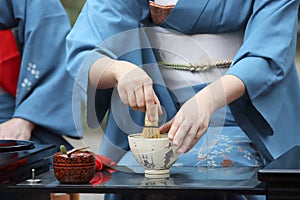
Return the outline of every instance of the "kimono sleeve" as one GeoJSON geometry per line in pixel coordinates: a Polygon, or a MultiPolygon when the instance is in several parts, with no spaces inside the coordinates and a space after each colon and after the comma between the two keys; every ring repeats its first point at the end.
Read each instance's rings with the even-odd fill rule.
{"type": "MultiPolygon", "coordinates": [[[[230,105],[236,119],[251,139],[255,141],[259,138],[264,140],[265,145],[273,134],[278,135],[282,134],[282,138],[291,132],[294,132],[297,127],[296,117],[300,111],[299,104],[299,80],[295,68],[294,60],[296,48],[297,20],[297,14],[299,5],[299,1],[293,0],[269,1],[270,0],[259,0],[254,2],[253,10],[246,27],[245,33],[244,42],[237,54],[232,66],[227,73],[236,76],[242,80],[246,87],[247,93],[244,97],[234,102],[230,105]],[[255,130],[260,135],[255,135],[255,130]]],[[[277,137],[277,144],[267,147],[271,153],[271,157],[277,157],[279,153],[285,151],[287,147],[282,140],[282,144],[277,137]],[[273,153],[270,151],[273,147],[273,153]]],[[[285,139],[288,144],[296,143],[289,139],[285,139]]]]}
{"type": "Polygon", "coordinates": [[[14,3],[12,0],[1,0],[0,3],[0,28],[1,30],[14,28],[15,27],[18,25],[18,21],[19,21],[15,15],[13,14],[18,13],[20,12],[18,11],[24,10],[25,5],[24,1],[20,1],[17,3],[19,3],[15,8],[14,3]]]}
{"type": "MultiPolygon", "coordinates": [[[[95,113],[94,101],[95,97],[95,88],[91,88],[88,81],[89,80],[88,75],[91,65],[97,60],[104,56],[108,56],[114,59],[120,59],[119,49],[126,47],[127,44],[134,43],[138,43],[139,39],[130,35],[119,43],[118,43],[112,39],[113,36],[120,35],[128,30],[137,29],[142,26],[142,21],[147,18],[149,10],[147,0],[137,1],[126,1],[118,0],[114,1],[106,0],[100,0],[98,1],[87,1],[78,17],[76,22],[67,38],[67,69],[75,81],[75,89],[73,95],[76,99],[78,99],[86,105],[86,114],[89,126],[94,127],[98,125],[98,120],[101,121],[109,105],[112,91],[111,89],[103,90],[98,90],[96,96],[100,96],[97,101],[99,110],[95,113]]],[[[137,51],[134,56],[124,56],[123,59],[138,64],[142,64],[134,62],[137,60],[141,61],[141,53],[137,51]]],[[[80,118],[80,113],[77,118],[80,118]]]]}

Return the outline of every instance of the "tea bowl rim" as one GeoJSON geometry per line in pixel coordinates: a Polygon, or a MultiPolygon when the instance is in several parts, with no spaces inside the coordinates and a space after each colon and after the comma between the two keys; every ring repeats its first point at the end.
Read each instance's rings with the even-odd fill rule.
{"type": "Polygon", "coordinates": [[[167,135],[167,133],[164,133],[160,134],[164,137],[159,138],[147,138],[140,136],[143,134],[141,133],[133,133],[128,135],[128,139],[131,138],[135,140],[144,140],[159,141],[166,141],[164,140],[173,141],[169,139],[167,135]]]}

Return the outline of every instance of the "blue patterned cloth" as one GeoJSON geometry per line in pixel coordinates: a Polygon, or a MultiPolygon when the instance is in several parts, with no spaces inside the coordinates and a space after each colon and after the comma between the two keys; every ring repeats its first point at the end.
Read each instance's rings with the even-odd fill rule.
{"type": "Polygon", "coordinates": [[[246,166],[252,166],[257,167],[262,166],[262,161],[258,151],[252,141],[237,127],[223,127],[222,132],[213,139],[209,139],[209,135],[207,134],[187,153],[183,155],[179,158],[174,166],[178,166],[213,167],[217,167],[246,166]]]}

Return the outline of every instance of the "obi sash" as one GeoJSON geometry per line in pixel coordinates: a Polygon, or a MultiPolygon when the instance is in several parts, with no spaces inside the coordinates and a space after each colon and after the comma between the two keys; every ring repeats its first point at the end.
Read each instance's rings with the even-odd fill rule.
{"type": "Polygon", "coordinates": [[[201,34],[185,35],[175,31],[163,28],[159,26],[156,26],[147,30],[147,34],[150,42],[155,54],[158,63],[159,63],[161,72],[163,76],[167,87],[172,90],[211,82],[217,79],[221,76],[224,75],[230,66],[235,55],[243,43],[244,32],[240,31],[227,33],[211,34],[201,34]]]}

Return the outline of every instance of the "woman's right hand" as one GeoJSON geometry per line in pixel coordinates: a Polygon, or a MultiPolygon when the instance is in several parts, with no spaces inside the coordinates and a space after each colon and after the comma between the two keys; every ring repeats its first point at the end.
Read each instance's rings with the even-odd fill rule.
{"type": "Polygon", "coordinates": [[[103,89],[108,88],[117,87],[118,92],[121,100],[124,104],[128,105],[134,110],[146,111],[149,120],[153,119],[155,111],[154,104],[158,104],[158,114],[162,114],[162,110],[158,99],[155,93],[153,88],[153,84],[152,80],[144,70],[136,65],[126,61],[121,61],[112,59],[108,57],[102,57],[93,64],[91,68],[89,73],[90,83],[99,89],[103,89]]]}
{"type": "Polygon", "coordinates": [[[151,122],[154,117],[155,110],[153,105],[158,104],[159,114],[162,114],[162,110],[158,99],[153,89],[153,84],[152,80],[144,70],[131,63],[124,61],[116,61],[113,65],[117,68],[116,73],[117,87],[121,101],[125,104],[130,106],[134,110],[139,110],[143,112],[146,111],[149,119],[151,122]]]}

